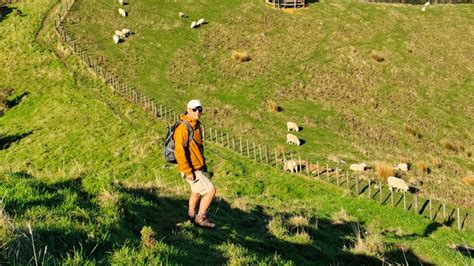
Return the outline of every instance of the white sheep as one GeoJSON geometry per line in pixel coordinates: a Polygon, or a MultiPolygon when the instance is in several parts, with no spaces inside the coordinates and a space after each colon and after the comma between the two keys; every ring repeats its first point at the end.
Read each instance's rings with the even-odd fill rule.
{"type": "Polygon", "coordinates": [[[124,1],[122,0],[118,0],[119,3],[122,7],[124,5],[124,1]]]}
{"type": "Polygon", "coordinates": [[[290,131],[292,130],[298,132],[299,130],[299,128],[297,124],[293,122],[287,122],[287,130],[290,131]]]}
{"type": "Polygon", "coordinates": [[[120,37],[116,35],[113,35],[113,42],[114,40],[115,44],[118,44],[120,41],[120,37]]]}
{"type": "Polygon", "coordinates": [[[408,164],[406,163],[400,163],[396,165],[395,169],[403,172],[407,172],[408,170],[408,164]]]}
{"type": "Polygon", "coordinates": [[[124,9],[120,8],[119,7],[118,11],[121,16],[126,17],[127,15],[127,13],[124,9]]]}
{"type": "Polygon", "coordinates": [[[367,164],[363,163],[358,163],[360,164],[352,164],[350,165],[350,169],[354,171],[361,172],[365,171],[366,167],[367,169],[367,164]]]}
{"type": "Polygon", "coordinates": [[[179,18],[186,18],[186,14],[182,12],[179,12],[178,16],[179,14],[179,18]]]}
{"type": "Polygon", "coordinates": [[[200,25],[197,25],[196,21],[193,21],[191,24],[191,28],[196,28],[200,25]]]}
{"type": "Polygon", "coordinates": [[[291,173],[296,172],[297,172],[298,166],[298,164],[296,160],[290,159],[291,160],[286,160],[284,163],[284,171],[290,171],[291,173]]]}
{"type": "Polygon", "coordinates": [[[397,191],[407,192],[409,189],[408,185],[402,179],[395,177],[391,176],[387,179],[390,192],[391,191],[392,191],[394,187],[396,190],[397,191]]]}
{"type": "Polygon", "coordinates": [[[206,23],[208,22],[203,18],[202,18],[197,21],[197,25],[207,24],[206,23]]]}
{"type": "Polygon", "coordinates": [[[423,13],[426,9],[426,6],[423,6],[421,10],[423,13]]]}
{"type": "Polygon", "coordinates": [[[430,6],[430,2],[428,1],[423,5],[426,7],[430,6]]]}
{"type": "Polygon", "coordinates": [[[128,37],[131,33],[131,30],[126,28],[125,28],[121,30],[121,34],[122,33],[124,37],[128,37]]]}
{"type": "Polygon", "coordinates": [[[125,36],[122,31],[116,30],[115,32],[115,36],[119,36],[118,37],[123,39],[124,37],[125,39],[125,36]]]}
{"type": "Polygon", "coordinates": [[[285,143],[290,144],[295,144],[299,146],[300,144],[300,140],[295,135],[291,134],[287,134],[287,142],[285,143]]]}

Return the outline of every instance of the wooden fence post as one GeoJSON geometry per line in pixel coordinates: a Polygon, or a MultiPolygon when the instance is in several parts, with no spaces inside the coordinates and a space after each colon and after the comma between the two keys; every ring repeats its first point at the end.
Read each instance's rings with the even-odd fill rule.
{"type": "Polygon", "coordinates": [[[266,163],[269,164],[269,161],[268,148],[269,147],[265,146],[265,155],[266,163]]]}
{"type": "Polygon", "coordinates": [[[275,165],[278,169],[278,161],[277,150],[275,147],[275,165]]]}
{"type": "Polygon", "coordinates": [[[429,201],[429,215],[431,221],[433,219],[432,214],[432,197],[430,194],[429,201]]]}
{"type": "Polygon", "coordinates": [[[336,183],[338,187],[339,185],[339,170],[340,169],[336,168],[336,183]]]}
{"type": "Polygon", "coordinates": [[[381,181],[377,182],[379,183],[379,200],[381,204],[383,199],[382,192],[383,192],[382,187],[382,183],[381,181]]]}
{"type": "Polygon", "coordinates": [[[240,145],[239,144],[240,148],[240,154],[243,155],[243,152],[242,139],[243,138],[239,137],[240,145]]]}
{"type": "Polygon", "coordinates": [[[253,148],[254,160],[257,161],[256,153],[256,149],[255,142],[253,142],[253,148]]]}
{"type": "Polygon", "coordinates": [[[263,162],[262,151],[260,143],[259,145],[259,150],[260,162],[263,162]]]}
{"type": "Polygon", "coordinates": [[[405,211],[407,207],[406,204],[406,193],[404,190],[403,195],[403,199],[404,209],[405,211]]]}
{"type": "Polygon", "coordinates": [[[368,181],[368,197],[370,200],[371,196],[371,180],[369,176],[368,181]]]}
{"type": "Polygon", "coordinates": [[[355,176],[356,188],[356,196],[360,195],[359,194],[359,180],[358,176],[355,176]]]}
{"type": "Polygon", "coordinates": [[[459,208],[455,209],[457,210],[457,220],[458,230],[461,230],[461,226],[460,215],[460,210],[459,208]]]}
{"type": "Polygon", "coordinates": [[[327,182],[329,182],[329,168],[327,163],[326,165],[326,172],[327,182]]]}
{"type": "Polygon", "coordinates": [[[310,175],[309,162],[309,160],[305,160],[305,164],[307,175],[310,175]]]}
{"type": "Polygon", "coordinates": [[[391,205],[393,208],[394,204],[394,201],[393,188],[391,191],[391,205]]]}
{"type": "Polygon", "coordinates": [[[443,201],[442,205],[443,207],[443,223],[447,222],[446,221],[446,205],[443,201]]]}
{"type": "Polygon", "coordinates": [[[247,153],[247,157],[250,158],[249,145],[248,140],[246,140],[247,153]]]}

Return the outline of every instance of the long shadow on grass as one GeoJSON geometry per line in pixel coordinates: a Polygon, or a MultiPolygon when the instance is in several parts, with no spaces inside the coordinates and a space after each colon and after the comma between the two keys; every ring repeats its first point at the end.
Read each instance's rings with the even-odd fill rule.
{"type": "Polygon", "coordinates": [[[18,142],[22,139],[32,134],[32,131],[30,131],[23,133],[19,134],[3,136],[4,135],[0,135],[0,150],[6,149],[10,147],[11,144],[18,142]]]}
{"type": "MultiPolygon", "coordinates": [[[[87,259],[100,263],[107,263],[112,255],[124,246],[140,252],[130,256],[142,256],[141,231],[145,225],[151,227],[156,234],[156,239],[177,252],[157,249],[153,251],[170,262],[178,264],[226,264],[231,262],[229,256],[238,256],[231,251],[237,246],[256,262],[272,262],[277,253],[280,261],[290,261],[296,264],[315,264],[319,265],[332,264],[383,264],[380,260],[370,256],[353,254],[344,247],[351,247],[355,229],[364,225],[351,222],[335,223],[328,219],[317,217],[310,217],[310,224],[295,227],[289,220],[295,214],[282,212],[273,217],[268,215],[263,207],[259,206],[247,211],[232,207],[227,201],[220,199],[215,201],[210,212],[210,218],[218,225],[216,229],[210,230],[194,227],[188,222],[181,226],[176,226],[186,218],[187,199],[167,196],[157,189],[128,188],[118,184],[108,186],[111,193],[92,194],[88,192],[83,180],[75,179],[50,184],[40,181],[25,173],[9,174],[5,182],[0,183],[0,190],[4,192],[4,204],[6,212],[17,221],[32,222],[36,248],[44,250],[48,245],[48,263],[59,263],[76,249],[87,259]],[[285,232],[277,238],[269,228],[276,225],[285,232]]],[[[20,254],[12,263],[27,263],[33,256],[27,229],[23,228],[23,236],[11,244],[5,257],[12,254],[20,254]]],[[[384,256],[393,261],[403,263],[404,259],[397,254],[388,254],[384,256]]]]}

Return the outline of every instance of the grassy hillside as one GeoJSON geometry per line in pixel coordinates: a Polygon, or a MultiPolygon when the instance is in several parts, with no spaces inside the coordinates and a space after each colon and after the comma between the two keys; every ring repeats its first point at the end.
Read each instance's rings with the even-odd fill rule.
{"type": "Polygon", "coordinates": [[[471,174],[474,169],[473,105],[474,97],[474,34],[472,30],[474,5],[433,5],[424,13],[415,5],[370,4],[359,1],[323,1],[310,3],[308,7],[291,14],[271,8],[262,1],[177,2],[160,5],[152,1],[132,2],[124,7],[130,14],[124,19],[117,14],[118,4],[112,1],[78,0],[66,23],[79,44],[127,81],[154,98],[160,103],[175,107],[176,112],[189,98],[199,97],[206,103],[206,124],[221,127],[236,136],[251,136],[257,141],[299,153],[305,158],[322,161],[330,155],[338,155],[349,162],[409,162],[413,167],[403,178],[417,177],[424,180],[423,191],[468,207],[474,205],[471,195],[474,191],[462,183],[462,178],[471,174]],[[304,129],[297,136],[305,141],[299,148],[285,146],[286,121],[295,121],[304,129]],[[113,31],[126,27],[136,33],[117,47],[112,41],[113,31]],[[252,60],[241,64],[230,57],[233,50],[248,52],[252,60]],[[202,17],[210,23],[193,30],[189,24],[202,17]],[[275,101],[282,111],[268,111],[267,100],[275,101]],[[416,165],[426,165],[430,172],[416,171],[416,165]],[[187,13],[189,18],[177,18],[180,11],[187,13]]]}
{"type": "Polygon", "coordinates": [[[177,175],[175,167],[165,164],[161,157],[160,143],[166,128],[140,110],[115,96],[86,70],[57,42],[53,33],[51,17],[57,7],[55,0],[39,0],[15,5],[25,16],[8,15],[0,24],[0,76],[0,88],[12,87],[15,93],[8,99],[14,104],[0,119],[0,264],[26,264],[35,261],[46,264],[226,264],[379,264],[383,261],[400,263],[471,264],[471,255],[455,251],[452,246],[474,246],[474,235],[469,232],[458,232],[408,212],[403,212],[362,199],[355,199],[344,192],[298,176],[290,176],[239,157],[229,151],[210,145],[206,147],[212,178],[218,189],[218,199],[209,214],[219,228],[211,231],[196,228],[187,223],[177,226],[186,215],[186,199],[188,188],[177,175]]]}

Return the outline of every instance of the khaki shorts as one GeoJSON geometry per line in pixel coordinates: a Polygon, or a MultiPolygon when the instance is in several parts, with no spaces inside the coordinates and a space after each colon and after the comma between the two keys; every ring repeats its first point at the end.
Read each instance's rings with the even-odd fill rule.
{"type": "Polygon", "coordinates": [[[181,173],[181,176],[190,184],[192,193],[199,193],[201,196],[206,194],[208,192],[214,188],[214,186],[210,180],[205,176],[203,172],[198,170],[194,172],[195,176],[195,180],[193,181],[186,179],[184,173],[181,173]]]}

